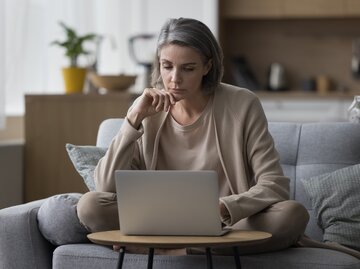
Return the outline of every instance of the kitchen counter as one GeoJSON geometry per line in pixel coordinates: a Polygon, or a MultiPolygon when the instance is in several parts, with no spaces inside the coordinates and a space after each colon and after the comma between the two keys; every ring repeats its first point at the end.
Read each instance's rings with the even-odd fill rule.
{"type": "Polygon", "coordinates": [[[320,94],[316,92],[294,91],[275,92],[263,91],[256,91],[255,93],[259,98],[262,104],[266,116],[269,121],[298,122],[327,122],[331,121],[336,122],[348,120],[348,108],[353,101],[355,95],[360,95],[360,93],[348,92],[331,92],[324,94],[320,94]]]}
{"type": "Polygon", "coordinates": [[[353,99],[355,95],[360,95],[360,91],[355,92],[357,91],[339,92],[333,91],[325,94],[321,94],[316,92],[310,92],[298,90],[294,90],[277,92],[273,92],[262,90],[264,91],[254,91],[254,92],[259,98],[263,100],[270,99],[295,99],[310,100],[308,99],[314,100],[312,99],[319,100],[353,100],[353,99]]]}

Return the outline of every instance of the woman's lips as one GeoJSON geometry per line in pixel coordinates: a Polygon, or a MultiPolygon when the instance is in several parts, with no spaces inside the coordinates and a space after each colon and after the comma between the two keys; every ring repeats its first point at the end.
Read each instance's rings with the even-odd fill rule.
{"type": "Polygon", "coordinates": [[[178,93],[183,92],[185,91],[185,89],[173,88],[168,89],[172,92],[176,92],[174,93],[180,92],[178,93]]]}

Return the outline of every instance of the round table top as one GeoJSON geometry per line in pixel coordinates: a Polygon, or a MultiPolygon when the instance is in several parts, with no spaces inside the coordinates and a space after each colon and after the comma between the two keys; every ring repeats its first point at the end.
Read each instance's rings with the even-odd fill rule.
{"type": "Polygon", "coordinates": [[[261,242],[270,239],[272,235],[270,233],[259,231],[248,231],[234,230],[222,236],[133,236],[123,235],[120,230],[114,230],[110,231],[100,232],[89,234],[88,239],[94,243],[105,245],[139,246],[157,248],[172,248],[195,247],[229,247],[237,245],[244,245],[256,242],[261,242]]]}

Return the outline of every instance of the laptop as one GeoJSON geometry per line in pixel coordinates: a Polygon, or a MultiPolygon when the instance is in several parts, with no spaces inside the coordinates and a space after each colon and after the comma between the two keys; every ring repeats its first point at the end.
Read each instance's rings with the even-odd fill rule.
{"type": "Polygon", "coordinates": [[[228,231],[223,230],[220,219],[218,181],[218,177],[216,171],[203,171],[157,170],[116,170],[115,175],[116,187],[118,207],[121,232],[126,235],[169,235],[204,236],[219,236],[224,234],[228,231]]]}

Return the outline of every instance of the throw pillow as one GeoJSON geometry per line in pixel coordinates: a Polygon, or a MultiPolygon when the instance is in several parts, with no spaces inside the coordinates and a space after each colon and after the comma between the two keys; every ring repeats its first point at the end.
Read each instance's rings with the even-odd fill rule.
{"type": "Polygon", "coordinates": [[[37,216],[39,229],[42,234],[48,241],[57,246],[67,244],[89,242],[87,238],[88,231],[80,222],[77,216],[77,212],[76,207],[81,195],[77,193],[72,193],[66,194],[57,195],[47,198],[40,207],[37,216]]]}
{"type": "Polygon", "coordinates": [[[318,224],[324,231],[324,241],[336,242],[354,249],[360,250],[360,164],[351,166],[305,180],[302,180],[306,192],[309,196],[312,202],[314,210],[318,220],[318,224]]]}
{"type": "Polygon", "coordinates": [[[107,148],[102,148],[94,146],[78,146],[71,144],[66,144],[66,149],[71,160],[74,166],[77,171],[83,178],[86,185],[90,191],[95,191],[94,175],[94,170],[100,159],[106,154],[107,148]]]}

